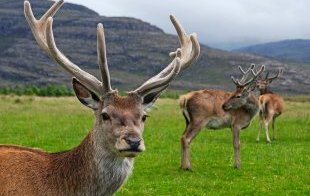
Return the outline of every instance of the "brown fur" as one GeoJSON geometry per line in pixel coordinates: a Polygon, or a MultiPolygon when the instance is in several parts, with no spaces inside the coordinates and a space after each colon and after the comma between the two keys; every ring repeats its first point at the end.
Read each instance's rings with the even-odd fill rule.
{"type": "Polygon", "coordinates": [[[233,143],[235,151],[235,167],[240,168],[240,155],[239,151],[240,147],[239,134],[239,130],[248,126],[251,120],[258,110],[258,101],[253,95],[249,94],[246,98],[246,104],[228,111],[223,110],[222,106],[234,98],[238,93],[242,94],[242,89],[238,89],[233,93],[220,90],[203,90],[191,92],[180,97],[179,103],[187,122],[186,127],[181,139],[181,149],[182,153],[181,160],[181,169],[191,169],[190,154],[189,147],[191,142],[198,134],[203,127],[214,129],[219,129],[227,127],[232,127],[233,143]]]}
{"type": "Polygon", "coordinates": [[[93,160],[92,159],[89,134],[79,147],[78,147],[70,151],[59,153],[49,153],[38,150],[22,147],[4,145],[0,146],[0,184],[1,182],[0,193],[4,193],[4,195],[63,195],[68,194],[70,190],[78,193],[81,189],[82,185],[92,174],[89,163],[93,160]]]}
{"type": "Polygon", "coordinates": [[[49,153],[17,147],[1,147],[0,152],[0,194],[13,195],[103,195],[112,195],[124,182],[132,170],[133,164],[133,158],[145,149],[144,142],[142,136],[146,114],[146,109],[151,106],[179,72],[188,67],[198,58],[200,51],[199,43],[195,34],[187,35],[175,17],[169,16],[179,36],[181,47],[169,54],[174,59],[160,72],[148,80],[139,87],[123,97],[118,96],[117,91],[113,90],[111,86],[106,56],[106,50],[103,24],[97,24],[97,44],[98,60],[102,81],[82,70],[68,59],[62,52],[57,49],[53,36],[52,21],[54,15],[63,4],[63,0],[56,1],[38,21],[34,16],[29,1],[24,0],[24,11],[26,19],[38,44],[48,55],[73,76],[73,86],[76,94],[81,103],[94,110],[96,120],[94,128],[84,140],[81,145],[67,152],[49,153]]]}
{"type": "MultiPolygon", "coordinates": [[[[260,95],[259,98],[260,107],[259,118],[259,125],[260,123],[257,139],[257,141],[259,141],[260,129],[262,128],[262,124],[266,125],[265,126],[266,138],[267,143],[271,143],[269,136],[269,125],[272,121],[273,139],[275,139],[274,129],[275,127],[275,122],[276,118],[282,114],[284,107],[284,101],[282,97],[270,91],[268,91],[269,92],[260,95]]],[[[265,92],[267,92],[266,91],[262,91],[265,92]]]]}
{"type": "Polygon", "coordinates": [[[260,105],[259,120],[259,125],[258,134],[256,140],[259,141],[260,133],[261,128],[262,130],[263,123],[265,130],[267,144],[271,142],[269,136],[269,125],[272,121],[273,139],[275,139],[275,122],[276,118],[282,114],[284,107],[284,102],[283,98],[279,95],[275,93],[274,93],[269,89],[269,85],[271,84],[273,80],[278,78],[282,72],[280,69],[278,73],[276,76],[272,77],[268,77],[268,72],[265,78],[260,78],[257,83],[257,87],[259,88],[260,92],[259,101],[260,105]]]}
{"type": "MultiPolygon", "coordinates": [[[[135,95],[129,95],[125,97],[121,97],[115,94],[112,94],[101,102],[100,108],[95,111],[96,119],[95,127],[89,133],[80,145],[68,151],[53,153],[48,153],[38,149],[29,148],[11,145],[0,145],[0,195],[48,195],[52,196],[57,195],[111,195],[123,184],[131,170],[133,161],[132,157],[136,156],[137,153],[124,152],[124,154],[115,151],[113,146],[115,142],[122,142],[119,137],[123,138],[134,135],[140,138],[143,130],[141,118],[143,112],[140,99],[135,95]],[[110,130],[102,130],[102,125],[105,129],[109,129],[102,120],[100,116],[101,111],[104,107],[108,107],[107,111],[113,119],[113,132],[110,130]],[[126,131],[120,128],[126,126],[126,131]]],[[[77,91],[77,96],[82,99],[91,95],[78,83],[74,85],[77,91]]],[[[120,144],[125,146],[125,143],[120,144]]]]}
{"type": "Polygon", "coordinates": [[[226,114],[225,113],[222,108],[217,106],[222,106],[228,98],[232,94],[221,90],[201,90],[199,91],[194,91],[180,97],[180,107],[189,111],[190,116],[191,120],[197,121],[201,121],[211,116],[223,116],[226,114]]]}

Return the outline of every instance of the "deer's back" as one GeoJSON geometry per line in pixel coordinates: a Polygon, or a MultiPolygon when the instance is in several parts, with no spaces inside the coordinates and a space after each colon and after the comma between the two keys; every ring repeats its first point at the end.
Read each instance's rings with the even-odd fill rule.
{"type": "Polygon", "coordinates": [[[284,101],[282,97],[276,94],[272,93],[273,94],[267,93],[269,94],[264,94],[259,96],[259,101],[261,105],[264,105],[261,107],[268,107],[268,111],[269,110],[276,113],[282,113],[282,112],[284,108],[284,101]]]}
{"type": "MultiPolygon", "coordinates": [[[[65,153],[48,153],[38,149],[24,147],[11,145],[0,145],[0,196],[3,192],[6,195],[29,195],[33,196],[40,195],[70,195],[69,193],[73,193],[72,189],[78,190],[79,186],[75,186],[73,179],[68,177],[72,169],[66,165],[66,160],[62,158],[65,153]],[[73,188],[67,187],[71,184],[73,188]],[[68,180],[71,182],[68,184],[68,180]]],[[[77,181],[81,181],[83,176],[83,175],[76,177],[77,181]]],[[[79,168],[79,164],[77,164],[73,167],[79,168]]],[[[81,170],[81,174],[83,174],[83,170],[81,170]]]]}
{"type": "Polygon", "coordinates": [[[184,95],[180,97],[180,107],[187,110],[190,115],[193,116],[203,118],[212,117],[210,116],[217,117],[223,117],[226,113],[222,108],[223,103],[228,99],[231,94],[232,93],[221,90],[201,90],[199,91],[194,91],[184,95]]]}
{"type": "Polygon", "coordinates": [[[46,177],[45,175],[49,160],[48,154],[40,150],[10,145],[0,145],[0,193],[6,195],[38,195],[43,194],[35,187],[44,187],[43,181],[46,177]]]}

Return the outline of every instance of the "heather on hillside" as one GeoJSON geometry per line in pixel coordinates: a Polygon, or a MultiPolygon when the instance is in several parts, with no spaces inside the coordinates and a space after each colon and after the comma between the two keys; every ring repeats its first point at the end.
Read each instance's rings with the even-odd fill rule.
{"type": "MultiPolygon", "coordinates": [[[[112,85],[122,90],[127,90],[135,87],[150,76],[155,74],[169,63],[169,52],[174,51],[179,46],[177,36],[168,34],[159,28],[142,20],[128,17],[109,17],[101,16],[86,7],[69,3],[65,3],[62,9],[54,17],[54,32],[57,45],[69,59],[92,74],[99,76],[96,52],[96,24],[100,22],[105,26],[108,62],[112,78],[112,85]]],[[[52,84],[69,86],[72,78],[67,74],[40,49],[33,37],[23,14],[23,3],[19,0],[1,0],[0,5],[0,87],[23,85],[45,86],[52,84]]],[[[225,51],[208,47],[201,43],[201,53],[198,61],[172,83],[170,89],[189,90],[207,88],[219,88],[228,90],[234,88],[229,76],[238,74],[237,65],[248,66],[252,63],[265,64],[269,70],[274,70],[279,67],[285,67],[284,77],[273,85],[278,91],[291,94],[310,94],[309,81],[310,68],[299,63],[292,63],[288,64],[272,59],[249,54],[225,51]]],[[[31,0],[34,11],[40,17],[53,2],[45,0],[31,0]]],[[[167,23],[170,17],[167,16],[167,23]]],[[[198,35],[199,38],[205,35],[198,35]]]]}

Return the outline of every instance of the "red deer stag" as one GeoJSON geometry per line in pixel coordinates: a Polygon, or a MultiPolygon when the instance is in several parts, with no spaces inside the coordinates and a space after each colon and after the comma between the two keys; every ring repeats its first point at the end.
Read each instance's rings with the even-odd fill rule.
{"type": "Polygon", "coordinates": [[[220,129],[230,127],[233,135],[234,157],[235,155],[234,164],[235,168],[240,168],[240,146],[239,131],[249,126],[251,120],[258,111],[258,107],[259,107],[257,98],[251,93],[255,88],[255,81],[264,69],[263,65],[259,71],[255,73],[253,64],[246,72],[239,65],[239,69],[243,72],[243,77],[239,80],[232,77],[233,82],[236,86],[235,92],[228,92],[221,90],[203,90],[191,92],[180,97],[180,106],[183,111],[183,113],[186,123],[186,127],[181,138],[181,169],[189,170],[192,168],[190,158],[190,144],[204,126],[210,129],[220,129]],[[250,74],[253,74],[252,78],[248,79],[250,74]]]}
{"type": "Polygon", "coordinates": [[[279,77],[283,73],[283,69],[279,69],[278,74],[272,77],[267,77],[269,76],[269,72],[268,71],[264,79],[262,77],[257,80],[257,84],[258,88],[260,91],[259,102],[260,106],[259,117],[259,125],[258,134],[256,140],[257,141],[261,140],[260,139],[260,131],[264,123],[265,128],[266,138],[267,143],[271,143],[269,136],[269,125],[272,120],[273,141],[275,138],[275,132],[274,134],[275,122],[276,118],[281,115],[282,112],[284,107],[284,101],[282,97],[277,94],[276,94],[269,90],[268,86],[273,80],[279,77]]]}
{"type": "Polygon", "coordinates": [[[55,45],[52,27],[52,17],[63,4],[62,0],[56,2],[39,20],[35,19],[29,1],[24,2],[25,15],[34,36],[40,47],[63,68],[74,76],[73,81],[73,88],[80,102],[93,110],[96,120],[93,128],[79,146],[65,152],[49,153],[40,150],[11,145],[0,145],[0,195],[47,195],[51,196],[62,195],[66,196],[71,195],[111,195],[118,190],[131,172],[133,165],[133,158],[145,149],[143,138],[144,122],[147,116],[146,110],[158,97],[180,71],[188,67],[199,55],[200,47],[195,34],[188,36],[174,16],[170,18],[178,34],[181,47],[171,54],[173,58],[166,68],[136,89],[130,92],[125,96],[119,96],[117,90],[112,90],[110,83],[110,78],[107,64],[105,38],[102,24],[98,24],[97,33],[97,49],[99,66],[101,71],[102,81],[82,70],[68,59],[55,45]]]}

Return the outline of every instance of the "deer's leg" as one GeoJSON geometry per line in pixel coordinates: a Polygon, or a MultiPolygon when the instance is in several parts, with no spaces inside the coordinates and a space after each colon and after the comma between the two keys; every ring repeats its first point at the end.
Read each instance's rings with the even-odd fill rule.
{"type": "Polygon", "coordinates": [[[259,111],[259,119],[258,134],[256,139],[257,143],[260,139],[260,132],[262,128],[263,124],[263,116],[262,111],[259,111]]]}
{"type": "Polygon", "coordinates": [[[183,169],[187,169],[191,168],[190,157],[189,144],[187,144],[185,140],[186,140],[186,133],[190,131],[191,127],[190,117],[187,115],[186,115],[187,113],[183,111],[183,115],[185,119],[186,123],[186,126],[181,138],[181,168],[183,169]]]}
{"type": "Polygon", "coordinates": [[[234,153],[234,167],[238,169],[241,167],[240,154],[240,138],[239,136],[240,128],[235,126],[233,127],[232,128],[233,141],[234,153]]]}
{"type": "Polygon", "coordinates": [[[273,134],[272,139],[275,140],[275,123],[276,117],[275,115],[272,119],[272,126],[273,134]]]}
{"type": "Polygon", "coordinates": [[[181,138],[181,168],[185,170],[191,170],[192,166],[191,167],[190,154],[190,144],[197,134],[200,132],[201,128],[200,124],[198,124],[190,123],[186,128],[181,138]]]}
{"type": "Polygon", "coordinates": [[[264,122],[265,126],[266,141],[268,143],[272,142],[270,141],[269,132],[269,124],[271,120],[271,115],[269,115],[271,114],[267,115],[264,122]]]}
{"type": "Polygon", "coordinates": [[[191,131],[191,126],[189,125],[191,124],[187,125],[183,134],[181,138],[181,168],[184,169],[191,169],[190,155],[189,142],[188,142],[186,137],[187,133],[191,131]]]}

